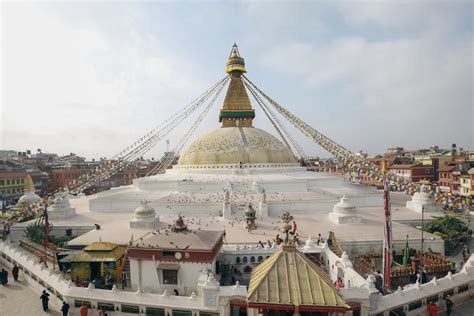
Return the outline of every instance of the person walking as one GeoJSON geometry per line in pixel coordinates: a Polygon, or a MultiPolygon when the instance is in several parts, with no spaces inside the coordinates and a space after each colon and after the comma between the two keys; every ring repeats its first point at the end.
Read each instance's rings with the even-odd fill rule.
{"type": "Polygon", "coordinates": [[[127,274],[125,270],[122,270],[121,276],[121,280],[122,290],[124,290],[127,286],[127,274]]]}
{"type": "Polygon", "coordinates": [[[61,309],[62,313],[63,316],[67,316],[70,308],[70,305],[65,301],[63,301],[63,304],[61,309]]]}
{"type": "Polygon", "coordinates": [[[107,316],[107,314],[105,310],[105,308],[106,307],[102,306],[101,307],[98,314],[100,316],[107,316]]]}
{"type": "Polygon", "coordinates": [[[42,303],[43,311],[47,312],[49,310],[48,306],[49,298],[49,293],[48,293],[44,290],[43,289],[42,296],[41,294],[40,298],[42,301],[42,303]]]}
{"type": "Polygon", "coordinates": [[[438,316],[438,307],[434,301],[432,301],[427,305],[427,309],[429,316],[438,316]]]}
{"type": "Polygon", "coordinates": [[[0,273],[0,278],[1,284],[5,286],[6,285],[8,284],[8,272],[4,269],[2,267],[2,271],[0,273]]]}
{"type": "Polygon", "coordinates": [[[12,270],[12,274],[14,278],[15,281],[18,281],[19,272],[19,268],[17,264],[15,263],[12,270]]]}
{"type": "Polygon", "coordinates": [[[87,316],[88,314],[88,307],[84,304],[83,304],[80,309],[79,311],[80,315],[81,316],[87,316]]]}
{"type": "Polygon", "coordinates": [[[446,310],[447,316],[450,316],[452,312],[452,308],[454,304],[450,298],[449,294],[448,296],[446,296],[445,300],[446,310]]]}

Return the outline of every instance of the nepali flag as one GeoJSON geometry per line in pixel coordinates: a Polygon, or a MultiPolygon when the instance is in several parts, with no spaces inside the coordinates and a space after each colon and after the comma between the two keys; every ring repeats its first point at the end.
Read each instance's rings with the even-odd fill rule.
{"type": "Polygon", "coordinates": [[[384,180],[384,202],[385,220],[384,229],[383,252],[383,265],[384,287],[384,291],[388,291],[390,288],[390,278],[392,263],[393,262],[392,255],[392,243],[393,245],[392,236],[392,230],[391,211],[390,194],[390,190],[388,178],[385,173],[384,180]]]}

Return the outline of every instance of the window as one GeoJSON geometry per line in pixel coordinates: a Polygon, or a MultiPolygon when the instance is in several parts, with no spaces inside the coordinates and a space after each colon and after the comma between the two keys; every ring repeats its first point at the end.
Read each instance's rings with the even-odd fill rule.
{"type": "Polygon", "coordinates": [[[240,263],[241,260],[240,257],[236,257],[236,263],[240,263]]]}
{"type": "Polygon", "coordinates": [[[443,293],[443,298],[446,298],[446,296],[453,296],[454,294],[454,290],[449,290],[451,291],[447,291],[443,293]]]}
{"type": "Polygon", "coordinates": [[[173,310],[172,312],[172,316],[192,316],[192,312],[190,311],[177,310],[173,310]]]}
{"type": "Polygon", "coordinates": [[[10,185],[10,179],[7,179],[6,181],[6,185],[10,185]]]}
{"type": "Polygon", "coordinates": [[[5,180],[0,180],[0,185],[4,186],[3,185],[5,184],[5,180]]]}
{"type": "Polygon", "coordinates": [[[146,307],[146,315],[150,315],[165,316],[165,311],[164,309],[156,308],[146,307]]]}
{"type": "Polygon", "coordinates": [[[263,256],[259,256],[258,258],[258,262],[262,262],[263,260],[263,256]]]}
{"type": "Polygon", "coordinates": [[[72,229],[66,229],[65,231],[65,235],[69,237],[72,236],[72,229]]]}
{"type": "Polygon", "coordinates": [[[163,256],[168,257],[174,257],[175,255],[175,251],[163,251],[163,256]]]}
{"type": "Polygon", "coordinates": [[[409,304],[408,309],[410,311],[417,309],[421,307],[422,307],[422,301],[420,300],[409,304]]]}
{"type": "Polygon", "coordinates": [[[121,305],[121,311],[125,313],[132,313],[139,314],[140,310],[139,311],[139,306],[125,305],[121,305]]]}
{"type": "Polygon", "coordinates": [[[85,305],[89,308],[91,308],[91,303],[92,302],[88,301],[75,300],[74,302],[74,306],[78,308],[79,308],[83,305],[85,305]]]}
{"type": "Polygon", "coordinates": [[[248,262],[248,258],[247,257],[243,257],[243,262],[246,263],[248,262]]]}
{"type": "Polygon", "coordinates": [[[103,306],[106,311],[115,311],[115,307],[114,304],[108,303],[104,303],[98,302],[97,307],[98,310],[100,310],[103,306]]]}
{"type": "Polygon", "coordinates": [[[462,293],[468,291],[469,289],[469,284],[464,284],[466,285],[459,286],[458,291],[458,293],[462,293]]]}
{"type": "Polygon", "coordinates": [[[436,295],[429,297],[427,300],[427,305],[428,303],[433,301],[434,302],[438,302],[439,298],[438,295],[436,295]]]}
{"type": "Polygon", "coordinates": [[[163,283],[166,284],[178,284],[178,271],[176,270],[164,270],[166,269],[162,270],[163,276],[163,283]]]}
{"type": "Polygon", "coordinates": [[[256,262],[255,261],[255,257],[253,256],[251,256],[250,261],[252,263],[256,262]]]}

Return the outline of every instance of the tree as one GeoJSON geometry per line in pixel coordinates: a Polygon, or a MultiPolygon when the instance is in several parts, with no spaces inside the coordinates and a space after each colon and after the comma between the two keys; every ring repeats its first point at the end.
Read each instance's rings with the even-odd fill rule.
{"type": "Polygon", "coordinates": [[[467,242],[468,227],[463,221],[458,218],[449,215],[445,215],[436,219],[427,225],[425,228],[426,231],[434,234],[441,237],[445,242],[445,250],[447,253],[451,253],[455,251],[461,244],[467,242]]]}
{"type": "MultiPolygon", "coordinates": [[[[25,237],[31,241],[36,243],[43,244],[45,235],[45,229],[44,218],[42,217],[40,218],[39,218],[34,222],[28,225],[24,236],[25,237]]],[[[48,232],[51,232],[53,226],[50,222],[49,225],[48,232]]],[[[49,235],[48,233],[49,237],[52,237],[49,235]]],[[[48,238],[49,242],[50,238],[48,238]]]]}

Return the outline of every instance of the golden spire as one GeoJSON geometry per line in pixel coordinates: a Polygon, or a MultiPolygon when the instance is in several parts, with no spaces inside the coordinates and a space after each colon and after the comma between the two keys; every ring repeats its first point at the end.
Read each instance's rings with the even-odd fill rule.
{"type": "Polygon", "coordinates": [[[220,112],[219,121],[222,122],[222,127],[252,127],[252,121],[255,116],[254,110],[252,107],[241,77],[246,72],[244,58],[241,57],[236,44],[234,43],[226,65],[227,65],[226,72],[232,77],[224,100],[224,105],[220,112]]]}
{"type": "Polygon", "coordinates": [[[25,179],[24,186],[24,191],[27,192],[35,192],[35,188],[34,184],[30,175],[27,175],[25,179]]]}

